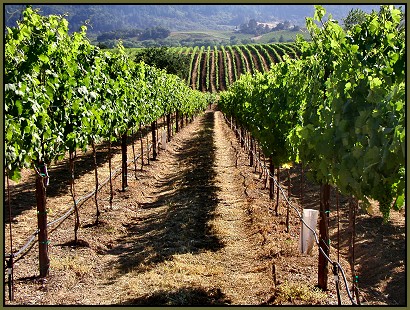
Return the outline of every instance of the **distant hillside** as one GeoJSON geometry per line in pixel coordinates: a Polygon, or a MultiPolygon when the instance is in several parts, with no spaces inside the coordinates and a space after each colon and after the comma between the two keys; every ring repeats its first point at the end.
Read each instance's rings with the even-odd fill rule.
{"type": "MultiPolygon", "coordinates": [[[[69,22],[71,31],[77,31],[81,25],[88,21],[89,26],[88,33],[92,35],[98,35],[105,32],[136,28],[143,29],[154,27],[163,27],[171,31],[216,30],[232,30],[251,19],[264,23],[271,23],[287,21],[294,25],[305,26],[305,17],[313,17],[314,5],[208,5],[197,4],[193,5],[168,5],[162,4],[140,5],[135,4],[131,5],[92,5],[78,4],[76,5],[33,5],[34,8],[39,8],[42,15],[57,14],[66,14],[69,22]]],[[[324,7],[331,13],[334,19],[340,20],[345,17],[352,8],[359,8],[367,12],[378,10],[379,6],[375,5],[325,5],[324,7]]],[[[5,20],[6,26],[14,26],[16,21],[20,18],[24,5],[14,4],[5,6],[5,20]]]]}

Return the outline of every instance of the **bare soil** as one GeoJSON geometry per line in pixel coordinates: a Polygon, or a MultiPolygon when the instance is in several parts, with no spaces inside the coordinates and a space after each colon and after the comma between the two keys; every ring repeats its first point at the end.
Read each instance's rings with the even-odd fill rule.
{"type": "Polygon", "coordinates": [[[202,55],[200,63],[200,72],[198,76],[196,77],[200,79],[200,86],[199,90],[202,91],[207,91],[206,85],[207,69],[208,64],[207,63],[207,53],[205,49],[204,52],[200,55],[202,55]]]}
{"type": "MultiPolygon", "coordinates": [[[[337,305],[337,295],[331,271],[328,280],[328,291],[320,292],[314,288],[317,282],[318,249],[315,245],[312,255],[300,254],[298,249],[300,222],[293,209],[290,214],[290,231],[286,232],[286,205],[281,198],[278,217],[274,212],[275,201],[271,201],[259,169],[249,166],[248,154],[242,149],[220,112],[213,109],[205,112],[173,137],[164,150],[160,150],[158,158],[147,165],[147,157],[142,168],[140,158],[136,171],[133,164],[129,165],[127,191],[121,191],[121,176],[113,180],[114,196],[113,205],[109,206],[109,185],[104,186],[99,195],[101,213],[99,225],[95,225],[95,204],[91,198],[80,207],[81,226],[78,245],[73,244],[74,219],[73,215],[49,232],[50,275],[45,279],[38,278],[38,249],[37,244],[14,264],[14,302],[8,299],[7,276],[4,285],[5,305],[291,305],[337,305]]],[[[389,223],[383,225],[381,215],[376,211],[371,215],[360,210],[356,222],[355,268],[362,303],[373,305],[406,305],[405,250],[405,213],[393,212],[389,223]]],[[[11,183],[13,250],[21,247],[36,228],[36,214],[34,191],[34,176],[26,170],[20,183],[11,183]]],[[[337,260],[338,248],[341,263],[351,286],[351,265],[348,260],[348,216],[347,199],[339,197],[340,222],[335,215],[335,196],[333,192],[330,218],[331,244],[331,259],[337,260]]],[[[69,188],[67,160],[50,167],[50,184],[47,190],[50,221],[57,218],[72,204],[69,188]]],[[[318,207],[318,188],[305,180],[302,202],[300,198],[301,186],[300,167],[291,168],[291,200],[297,209],[318,207]]],[[[79,197],[95,187],[91,153],[77,153],[76,172],[76,190],[79,197]]],[[[98,150],[100,180],[108,177],[106,145],[101,145],[98,150]]],[[[121,155],[119,146],[114,146],[113,167],[120,167],[121,155]]],[[[5,217],[5,252],[10,253],[8,217],[5,217]]],[[[341,294],[343,304],[351,304],[343,284],[341,294]]],[[[281,174],[283,187],[288,190],[287,172],[281,174]]],[[[140,153],[140,142],[135,136],[135,152],[140,153]]],[[[129,145],[128,157],[132,157],[132,149],[129,145]]]]}
{"type": "Polygon", "coordinates": [[[252,60],[255,66],[255,70],[261,72],[263,72],[264,68],[262,63],[260,63],[258,58],[257,55],[255,55],[253,50],[250,51],[252,59],[252,60]]]}
{"type": "Polygon", "coordinates": [[[223,55],[222,51],[218,51],[218,68],[219,72],[218,76],[219,78],[219,83],[221,91],[225,90],[227,87],[225,77],[225,64],[223,61],[223,55]]]}
{"type": "Polygon", "coordinates": [[[216,78],[215,61],[215,53],[216,52],[212,51],[210,53],[210,64],[209,62],[210,70],[210,78],[209,76],[210,82],[210,89],[211,93],[215,93],[217,92],[216,87],[216,81],[215,83],[216,78]]]}
{"type": "Polygon", "coordinates": [[[244,62],[243,60],[242,62],[242,58],[237,50],[235,50],[235,51],[241,62],[242,66],[241,65],[243,74],[246,74],[244,73],[248,72],[252,73],[252,69],[250,63],[249,64],[250,58],[248,61],[247,54],[242,50],[241,49],[242,53],[244,62]]]}
{"type": "Polygon", "coordinates": [[[192,69],[191,82],[191,87],[194,89],[198,88],[195,86],[197,85],[198,73],[199,58],[201,55],[200,53],[196,53],[192,69]]]}
{"type": "MultiPolygon", "coordinates": [[[[228,69],[227,68],[228,74],[228,80],[231,85],[234,81],[234,69],[232,59],[233,56],[232,55],[228,50],[225,50],[226,60],[226,65],[228,69]]],[[[226,87],[227,89],[229,85],[226,85],[226,87]]]]}
{"type": "Polygon", "coordinates": [[[247,71],[245,71],[246,69],[245,64],[242,64],[242,61],[238,53],[235,49],[232,49],[232,57],[235,57],[235,62],[237,70],[237,74],[238,74],[237,78],[240,79],[238,78],[247,71]]]}

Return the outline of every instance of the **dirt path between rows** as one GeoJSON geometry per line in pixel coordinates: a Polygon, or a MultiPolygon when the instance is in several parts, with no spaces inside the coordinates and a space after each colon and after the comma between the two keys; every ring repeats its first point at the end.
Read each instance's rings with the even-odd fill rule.
{"type": "Polygon", "coordinates": [[[222,51],[218,51],[218,66],[219,74],[218,72],[219,83],[219,87],[222,91],[226,89],[227,88],[226,81],[225,73],[224,60],[222,51]]]}
{"type": "Polygon", "coordinates": [[[199,62],[198,60],[201,54],[201,53],[198,52],[195,56],[194,60],[193,61],[192,73],[191,78],[190,85],[193,89],[197,89],[196,84],[197,86],[197,79],[199,78],[198,73],[198,68],[199,62]]]}
{"type": "Polygon", "coordinates": [[[210,89],[211,93],[215,93],[217,92],[216,87],[217,73],[218,73],[215,69],[215,53],[216,52],[212,51],[210,53],[210,78],[209,76],[210,82],[210,89]]]}
{"type": "MultiPolygon", "coordinates": [[[[231,146],[222,127],[226,127],[220,112],[209,111],[182,130],[159,156],[138,179],[129,181],[129,189],[125,192],[116,191],[113,207],[107,206],[107,197],[103,198],[105,193],[100,194],[103,207],[102,222],[99,226],[92,225],[93,204],[90,200],[81,212],[82,224],[79,235],[83,246],[73,247],[71,243],[73,224],[69,217],[52,235],[50,275],[45,283],[41,283],[34,277],[36,262],[36,249],[32,250],[25,258],[16,264],[16,279],[15,304],[139,304],[143,305],[160,304],[183,305],[223,304],[259,304],[267,298],[272,285],[266,270],[266,262],[258,259],[255,238],[247,228],[249,217],[243,207],[246,203],[240,190],[241,178],[235,172],[231,146]],[[31,265],[31,269],[23,265],[31,265]]],[[[114,188],[120,188],[118,177],[114,182],[114,188]]]]}
{"type": "Polygon", "coordinates": [[[145,195],[149,201],[141,205],[136,222],[128,224],[128,232],[110,252],[120,258],[116,265],[123,275],[113,274],[115,285],[104,286],[105,296],[110,296],[106,303],[145,304],[258,304],[263,301],[260,296],[265,296],[270,287],[270,282],[263,267],[255,255],[255,242],[247,234],[246,227],[247,217],[242,206],[244,202],[241,196],[233,169],[232,157],[229,151],[230,145],[223,135],[221,115],[209,111],[191,128],[189,136],[184,135],[178,136],[170,147],[168,155],[161,158],[156,164],[162,166],[162,171],[157,177],[151,192],[145,195]]]}
{"type": "MultiPolygon", "coordinates": [[[[289,232],[286,228],[286,204],[281,200],[278,216],[274,211],[275,201],[270,200],[260,169],[249,166],[249,160],[220,112],[214,109],[207,111],[181,130],[159,154],[158,159],[140,169],[139,161],[136,170],[130,164],[128,174],[128,190],[121,191],[121,176],[113,180],[114,195],[113,204],[109,206],[109,186],[103,187],[98,198],[101,211],[100,224],[95,226],[95,204],[91,198],[80,207],[79,245],[73,246],[74,219],[73,215],[49,232],[50,275],[44,280],[38,279],[38,244],[34,244],[32,249],[15,263],[14,274],[15,284],[14,301],[9,302],[7,284],[4,290],[6,305],[243,305],[337,305],[337,296],[332,273],[328,275],[329,290],[325,293],[316,291],[318,252],[316,247],[311,255],[301,254],[298,250],[300,222],[295,213],[291,211],[289,232]]],[[[391,223],[381,225],[381,215],[371,215],[361,212],[357,219],[356,271],[360,274],[359,282],[363,301],[372,305],[403,305],[405,301],[405,215],[393,211],[391,223]]],[[[35,201],[30,174],[26,171],[22,182],[12,186],[13,224],[14,250],[26,241],[29,232],[36,229],[35,201]]],[[[51,184],[48,188],[48,202],[50,221],[61,215],[70,201],[66,164],[64,161],[49,170],[51,184]]],[[[295,167],[291,174],[292,203],[300,210],[304,207],[317,208],[318,194],[317,186],[305,183],[304,198],[300,201],[298,192],[301,188],[299,167],[295,167]]],[[[83,154],[77,160],[77,193],[84,194],[94,187],[91,155],[83,154]]],[[[341,264],[350,280],[351,273],[348,261],[348,222],[340,220],[341,264]]],[[[107,176],[107,155],[102,144],[98,153],[100,178],[107,176]]],[[[338,226],[333,213],[330,222],[331,240],[338,240],[338,226]]],[[[347,200],[340,198],[341,219],[348,219],[347,200]]],[[[118,148],[114,147],[113,167],[120,165],[121,155],[118,148]]],[[[342,305],[351,304],[342,284],[342,305]]],[[[336,258],[335,242],[331,244],[331,257],[336,258]]],[[[6,224],[5,251],[9,252],[6,224]]],[[[128,156],[133,155],[129,145],[128,156]]],[[[287,171],[280,177],[285,180],[287,171]]]]}

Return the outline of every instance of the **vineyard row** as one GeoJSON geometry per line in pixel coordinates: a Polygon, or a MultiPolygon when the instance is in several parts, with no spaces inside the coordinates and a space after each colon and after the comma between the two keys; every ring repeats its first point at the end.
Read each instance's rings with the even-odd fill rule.
{"type": "MultiPolygon", "coordinates": [[[[127,56],[123,47],[119,44],[118,51],[114,53],[103,51],[91,44],[86,37],[86,27],[82,27],[80,32],[68,34],[68,21],[61,16],[43,17],[28,6],[16,28],[7,28],[5,40],[4,94],[5,104],[5,171],[7,176],[15,180],[20,179],[20,171],[24,168],[33,168],[36,174],[36,188],[40,273],[41,278],[47,276],[49,269],[46,194],[48,183],[48,167],[56,161],[68,156],[70,167],[70,187],[73,199],[75,216],[74,239],[77,243],[77,233],[79,226],[79,214],[75,196],[74,179],[74,165],[78,148],[84,150],[91,147],[94,159],[95,181],[96,224],[100,214],[97,196],[99,186],[96,153],[96,143],[108,142],[109,165],[111,173],[111,144],[115,141],[121,141],[122,157],[122,181],[123,191],[127,186],[127,136],[147,125],[151,125],[152,131],[153,158],[156,158],[157,132],[157,120],[162,117],[166,118],[169,139],[172,114],[176,116],[176,125],[205,109],[213,96],[191,89],[183,79],[142,63],[136,63],[127,56]]],[[[13,254],[10,263],[12,265],[13,254]]]]}
{"type": "Polygon", "coordinates": [[[188,84],[191,88],[199,90],[203,92],[207,91],[212,93],[225,90],[242,75],[246,73],[267,72],[273,65],[283,61],[284,56],[297,59],[301,54],[300,49],[293,43],[275,43],[273,44],[260,44],[217,46],[207,48],[198,46],[175,50],[175,52],[183,54],[191,55],[190,62],[190,67],[188,79],[188,84]]]}
{"type": "MultiPolygon", "coordinates": [[[[334,187],[342,194],[350,197],[349,220],[354,223],[355,206],[359,203],[364,210],[371,209],[371,200],[378,202],[384,221],[389,219],[391,209],[400,210],[405,204],[405,49],[405,32],[401,22],[402,11],[391,6],[382,6],[380,12],[367,15],[365,21],[350,30],[346,30],[332,20],[324,21],[325,9],[316,5],[315,20],[324,27],[319,28],[312,17],[307,19],[307,27],[312,37],[312,42],[296,41],[302,52],[300,59],[285,58],[265,73],[244,74],[225,91],[221,92],[218,107],[241,129],[238,133],[242,137],[250,133],[251,149],[256,141],[269,161],[270,186],[270,198],[273,198],[273,178],[275,171],[279,183],[280,167],[301,163],[308,168],[310,178],[320,185],[319,224],[319,260],[318,287],[327,290],[327,278],[330,247],[328,220],[330,211],[330,188],[334,187]]],[[[234,74],[241,73],[240,69],[252,67],[244,59],[244,54],[237,53],[231,63],[241,63],[234,74]]],[[[353,268],[353,280],[356,275],[353,268]]]]}
{"type": "MultiPolygon", "coordinates": [[[[225,91],[220,93],[219,106],[225,114],[232,117],[259,141],[266,156],[270,157],[271,165],[276,167],[293,162],[302,162],[312,169],[312,178],[320,184],[336,186],[343,194],[355,197],[362,202],[364,208],[369,207],[369,199],[379,201],[380,210],[387,220],[391,208],[399,209],[404,205],[405,147],[405,32],[401,25],[401,11],[391,6],[383,6],[380,12],[369,14],[366,21],[347,32],[337,23],[322,20],[325,10],[319,6],[314,17],[325,26],[320,28],[309,18],[307,25],[313,38],[312,42],[298,41],[299,48],[302,52],[300,59],[287,58],[273,66],[267,73],[258,72],[251,75],[252,66],[244,53],[238,53],[238,47],[229,48],[235,75],[241,77],[225,91]],[[248,69],[249,74],[244,74],[244,68],[248,69]]],[[[266,50],[271,49],[268,53],[273,53],[272,46],[266,45],[266,50]]]]}

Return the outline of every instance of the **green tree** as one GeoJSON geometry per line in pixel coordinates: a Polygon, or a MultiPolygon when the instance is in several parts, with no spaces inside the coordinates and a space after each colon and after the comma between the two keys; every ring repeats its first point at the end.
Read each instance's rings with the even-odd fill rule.
{"type": "Polygon", "coordinates": [[[138,62],[142,61],[147,64],[154,66],[160,69],[164,69],[170,74],[174,74],[178,76],[183,79],[187,79],[190,60],[190,56],[182,54],[178,54],[171,51],[166,47],[152,47],[141,50],[136,56],[135,61],[138,62]]]}
{"type": "Polygon", "coordinates": [[[355,25],[360,24],[366,21],[366,13],[360,9],[351,9],[346,18],[343,19],[344,29],[346,30],[350,30],[355,25]]]}

